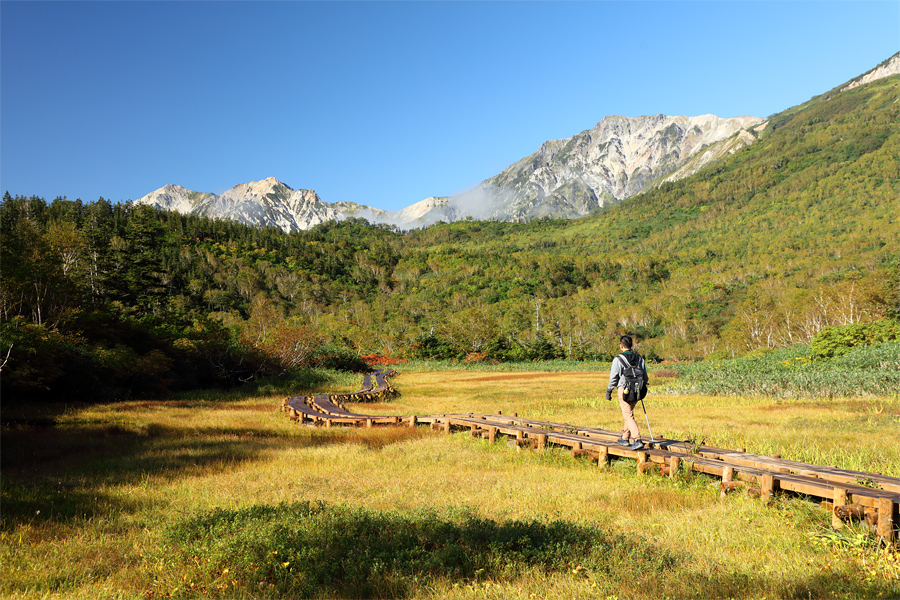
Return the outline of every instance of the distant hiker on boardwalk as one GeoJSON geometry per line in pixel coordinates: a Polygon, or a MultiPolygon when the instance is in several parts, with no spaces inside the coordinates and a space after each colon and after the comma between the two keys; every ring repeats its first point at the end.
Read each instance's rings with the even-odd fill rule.
{"type": "Polygon", "coordinates": [[[606,400],[612,400],[612,390],[617,388],[619,404],[622,412],[624,422],[623,437],[616,442],[620,445],[626,446],[631,450],[641,449],[644,445],[641,439],[637,423],[634,417],[634,410],[636,403],[646,395],[648,378],[644,359],[632,350],[633,342],[631,336],[623,335],[620,339],[620,348],[622,352],[613,359],[608,386],[606,392],[606,400]]]}

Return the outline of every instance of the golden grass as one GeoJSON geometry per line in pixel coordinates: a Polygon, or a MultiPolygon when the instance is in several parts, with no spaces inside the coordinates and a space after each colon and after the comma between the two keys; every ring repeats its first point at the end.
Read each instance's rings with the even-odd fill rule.
{"type": "MultiPolygon", "coordinates": [[[[637,476],[632,462],[622,460],[607,470],[558,450],[522,453],[504,443],[433,433],[424,428],[314,428],[293,423],[277,410],[281,398],[254,397],[241,400],[138,401],[73,408],[55,416],[56,427],[20,425],[3,429],[3,514],[0,536],[0,595],[5,598],[128,598],[165,592],[159,585],[179,587],[181,596],[200,596],[160,553],[165,524],[210,510],[309,500],[387,510],[459,507],[492,519],[558,519],[631,535],[660,551],[683,558],[666,580],[649,579],[621,564],[617,577],[600,578],[574,566],[570,573],[533,571],[509,580],[486,581],[442,579],[417,585],[416,598],[642,597],[824,597],[900,593],[900,567],[892,572],[892,557],[818,546],[810,536],[828,516],[803,501],[781,498],[768,507],[740,493],[721,501],[711,479],[688,474],[676,479],[637,476]]],[[[757,452],[898,476],[899,445],[873,442],[898,438],[900,406],[892,399],[785,403],[767,399],[669,396],[652,384],[646,404],[655,434],[757,452]]],[[[606,373],[559,373],[409,372],[393,380],[402,395],[388,404],[359,406],[363,411],[389,414],[504,413],[618,430],[621,418],[617,405],[604,399],[606,373]]]]}

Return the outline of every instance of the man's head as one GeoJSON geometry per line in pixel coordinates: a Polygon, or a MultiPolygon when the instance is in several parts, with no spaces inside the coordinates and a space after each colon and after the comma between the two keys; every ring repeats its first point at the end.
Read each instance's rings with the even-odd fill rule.
{"type": "Polygon", "coordinates": [[[620,347],[625,350],[632,350],[633,342],[631,337],[627,335],[620,336],[620,347]]]}

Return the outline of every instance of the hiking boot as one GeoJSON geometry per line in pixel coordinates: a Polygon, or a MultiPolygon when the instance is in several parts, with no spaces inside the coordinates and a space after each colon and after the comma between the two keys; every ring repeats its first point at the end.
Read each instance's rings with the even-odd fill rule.
{"type": "Polygon", "coordinates": [[[630,447],[629,445],[629,450],[638,450],[643,448],[644,444],[641,440],[636,440],[630,447]]]}
{"type": "Polygon", "coordinates": [[[627,447],[631,445],[631,443],[628,439],[624,438],[619,438],[616,443],[621,446],[627,447]]]}

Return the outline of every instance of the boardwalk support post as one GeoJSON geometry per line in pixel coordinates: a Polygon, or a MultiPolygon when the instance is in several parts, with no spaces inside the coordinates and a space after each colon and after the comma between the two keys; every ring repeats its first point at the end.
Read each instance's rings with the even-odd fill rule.
{"type": "Polygon", "coordinates": [[[836,486],[833,491],[833,499],[832,520],[831,524],[834,529],[842,528],[843,522],[840,515],[840,508],[848,504],[848,497],[847,490],[836,486]]]}
{"type": "Polygon", "coordinates": [[[763,474],[761,478],[761,497],[762,501],[767,503],[771,500],[775,490],[775,480],[773,475],[769,474],[763,474]]]}
{"type": "Polygon", "coordinates": [[[723,499],[726,497],[727,492],[731,490],[734,486],[728,485],[733,482],[734,478],[734,466],[727,466],[723,468],[722,479],[720,485],[720,498],[723,499]]]}
{"type": "Polygon", "coordinates": [[[598,468],[607,467],[609,463],[609,457],[608,448],[605,446],[601,446],[599,450],[598,459],[598,468]]]}
{"type": "Polygon", "coordinates": [[[639,475],[643,475],[647,469],[646,465],[648,461],[648,452],[637,452],[637,470],[639,475]]]}
{"type": "Polygon", "coordinates": [[[579,440],[579,442],[574,442],[572,447],[571,450],[571,454],[573,458],[579,455],[579,452],[582,448],[582,444],[579,440]]]}
{"type": "Polygon", "coordinates": [[[877,534],[885,545],[891,545],[893,538],[893,508],[894,504],[891,498],[879,498],[877,502],[878,515],[877,528],[877,534]]]}
{"type": "Polygon", "coordinates": [[[681,465],[681,461],[680,457],[674,456],[669,456],[669,478],[675,478],[678,471],[681,465]]]}

